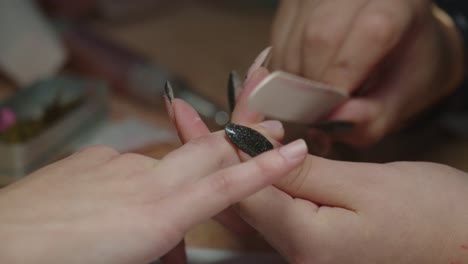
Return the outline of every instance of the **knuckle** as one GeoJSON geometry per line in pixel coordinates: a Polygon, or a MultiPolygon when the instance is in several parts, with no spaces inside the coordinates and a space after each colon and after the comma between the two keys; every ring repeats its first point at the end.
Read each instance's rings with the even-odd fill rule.
{"type": "Polygon", "coordinates": [[[381,44],[389,44],[393,43],[399,34],[402,29],[399,24],[395,16],[392,15],[392,14],[381,11],[370,14],[363,18],[362,28],[365,38],[378,45],[381,44]]]}
{"type": "Polygon", "coordinates": [[[112,156],[117,155],[120,153],[118,151],[111,147],[104,145],[90,145],[92,146],[88,146],[81,149],[78,153],[86,154],[93,153],[97,153],[103,155],[112,156]]]}
{"type": "Polygon", "coordinates": [[[348,85],[342,87],[351,87],[355,86],[355,82],[357,82],[353,80],[356,79],[354,76],[356,74],[354,69],[353,64],[348,58],[340,58],[330,64],[329,73],[332,76],[341,76],[342,79],[347,80],[348,85]]]}
{"type": "Polygon", "coordinates": [[[233,187],[233,181],[232,177],[224,171],[222,171],[213,179],[212,184],[212,190],[217,193],[221,194],[227,199],[226,203],[231,204],[234,202],[230,200],[230,194],[233,187]]]}
{"type": "Polygon", "coordinates": [[[315,51],[319,48],[327,47],[331,46],[336,43],[337,39],[334,30],[325,29],[325,28],[318,27],[316,25],[312,26],[307,26],[304,37],[304,49],[306,53],[309,51],[315,51]]]}
{"type": "Polygon", "coordinates": [[[141,161],[142,160],[146,159],[147,157],[144,156],[139,154],[133,153],[125,153],[120,155],[115,159],[118,160],[129,162],[137,162],[137,163],[141,161]]]}
{"type": "Polygon", "coordinates": [[[210,158],[214,161],[217,161],[219,168],[223,168],[227,166],[232,165],[234,161],[232,153],[233,149],[234,148],[228,147],[227,142],[224,138],[219,136],[208,135],[204,136],[190,140],[183,146],[188,152],[205,153],[211,153],[215,156],[210,158]]]}
{"type": "Polygon", "coordinates": [[[212,148],[218,146],[222,139],[221,137],[214,136],[210,134],[210,135],[203,136],[193,139],[190,140],[184,145],[188,148],[212,148]]]}
{"type": "Polygon", "coordinates": [[[116,163],[123,167],[127,170],[134,171],[140,171],[145,170],[154,166],[155,162],[154,160],[148,157],[139,154],[133,153],[125,153],[115,157],[111,162],[116,163]]]}

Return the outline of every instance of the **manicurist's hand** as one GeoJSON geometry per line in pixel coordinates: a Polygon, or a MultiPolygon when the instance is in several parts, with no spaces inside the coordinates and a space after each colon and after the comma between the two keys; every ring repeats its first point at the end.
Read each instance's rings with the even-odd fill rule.
{"type": "Polygon", "coordinates": [[[434,8],[430,0],[282,0],[279,6],[273,29],[272,45],[271,70],[281,70],[300,75],[312,80],[323,82],[349,93],[352,97],[327,118],[323,127],[333,139],[359,146],[368,145],[376,142],[389,132],[404,125],[411,119],[453,92],[463,78],[464,72],[462,39],[449,17],[438,9],[434,8]]]}

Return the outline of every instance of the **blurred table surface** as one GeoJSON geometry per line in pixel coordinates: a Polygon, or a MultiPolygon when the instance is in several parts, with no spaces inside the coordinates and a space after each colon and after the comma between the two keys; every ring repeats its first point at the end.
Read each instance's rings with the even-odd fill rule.
{"type": "MultiPolygon", "coordinates": [[[[243,75],[258,53],[268,45],[274,10],[212,7],[204,6],[188,5],[162,12],[158,12],[157,16],[144,18],[123,23],[96,21],[92,23],[99,31],[124,44],[142,53],[155,62],[162,65],[186,78],[192,83],[194,88],[227,109],[226,88],[228,73],[235,68],[243,75]]],[[[401,136],[397,135],[373,149],[360,151],[354,150],[346,152],[342,155],[351,155],[365,161],[417,160],[432,161],[447,164],[468,172],[468,139],[449,138],[423,130],[401,136]]],[[[188,246],[244,250],[256,250],[269,249],[268,245],[255,235],[240,237],[228,231],[214,221],[206,221],[190,231],[186,239],[188,246]]],[[[129,115],[135,115],[170,128],[166,113],[142,106],[125,98],[113,96],[112,105],[114,118],[129,115]]],[[[149,156],[159,158],[178,146],[169,144],[150,147],[144,151],[149,156]]]]}

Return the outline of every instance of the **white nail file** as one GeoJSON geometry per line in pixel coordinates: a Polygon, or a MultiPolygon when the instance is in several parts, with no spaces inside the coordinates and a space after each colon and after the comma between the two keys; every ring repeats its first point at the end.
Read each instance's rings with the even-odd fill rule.
{"type": "Polygon", "coordinates": [[[313,124],[328,114],[334,109],[350,97],[345,92],[318,82],[306,79],[286,72],[276,71],[267,76],[254,90],[250,95],[248,99],[248,105],[250,110],[261,113],[271,118],[279,120],[305,124],[313,124]]]}

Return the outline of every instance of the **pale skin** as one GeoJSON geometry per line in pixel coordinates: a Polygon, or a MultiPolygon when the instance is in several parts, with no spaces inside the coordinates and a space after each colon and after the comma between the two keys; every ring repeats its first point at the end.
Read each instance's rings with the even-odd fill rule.
{"type": "Polygon", "coordinates": [[[300,164],[307,152],[306,144],[299,140],[283,149],[270,151],[242,164],[226,162],[222,158],[236,155],[235,148],[226,148],[224,134],[219,132],[199,137],[159,160],[135,154],[120,154],[111,148],[103,146],[91,147],[37,171],[16,183],[0,190],[0,236],[4,242],[0,250],[0,263],[102,263],[123,264],[148,263],[163,255],[176,245],[191,227],[213,216],[234,203],[269,185],[292,170],[300,164]]]}
{"type": "Polygon", "coordinates": [[[435,12],[431,0],[281,0],[273,27],[271,69],[279,69],[329,84],[350,93],[354,96],[323,121],[343,121],[355,124],[355,129],[343,135],[332,135],[334,139],[358,146],[366,146],[378,141],[389,132],[400,127],[423,111],[453,92],[463,78],[464,70],[464,53],[462,40],[456,28],[450,20],[439,12],[435,12]]]}
{"type": "MultiPolygon", "coordinates": [[[[241,218],[263,235],[290,263],[337,263],[366,263],[411,264],[415,263],[454,264],[468,263],[468,174],[450,167],[432,163],[412,162],[400,162],[385,164],[354,163],[334,161],[308,155],[300,167],[268,188],[263,190],[233,206],[241,218]]],[[[183,142],[209,132],[193,109],[183,101],[177,99],[172,106],[174,111],[173,119],[183,142]]],[[[243,99],[268,72],[261,68],[254,71],[241,94],[234,115],[236,122],[247,124],[261,120],[262,116],[247,110],[243,99]]],[[[280,125],[274,121],[269,124],[269,137],[278,147],[283,131],[280,125]]],[[[250,159],[243,152],[224,160],[230,163],[250,159]]],[[[227,140],[224,144],[226,148],[232,148],[227,140]]],[[[227,226],[233,222],[226,221],[227,226]]]]}

